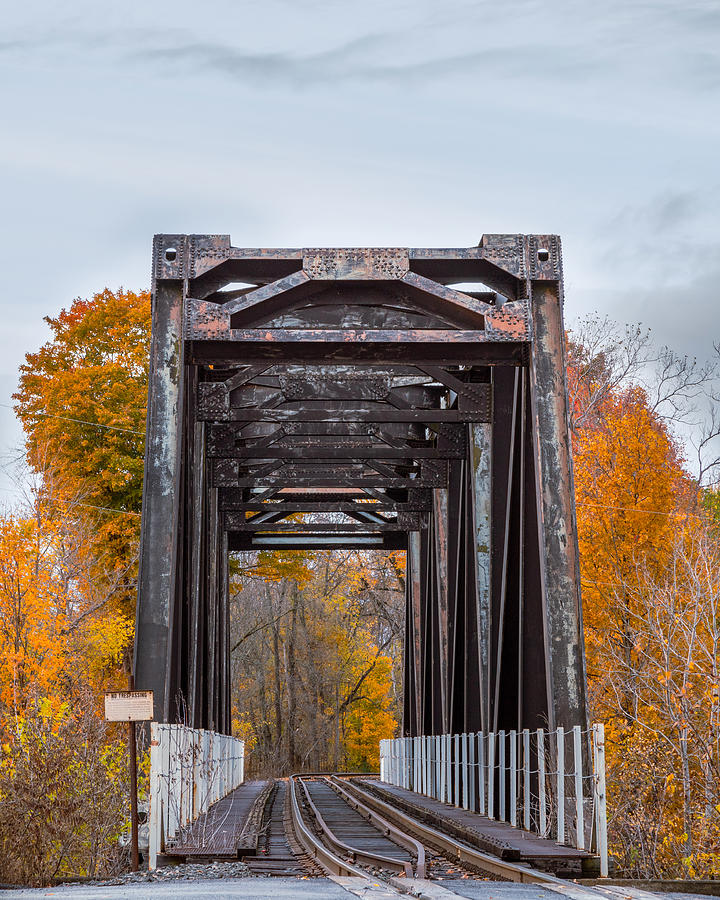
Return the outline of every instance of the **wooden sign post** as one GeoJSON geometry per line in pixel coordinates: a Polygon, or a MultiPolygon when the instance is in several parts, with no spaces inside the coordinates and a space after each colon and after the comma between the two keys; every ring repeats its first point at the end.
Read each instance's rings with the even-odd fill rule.
{"type": "Polygon", "coordinates": [[[131,823],[131,839],[132,871],[137,871],[139,866],[138,831],[137,774],[136,722],[153,720],[153,691],[134,691],[134,679],[132,674],[129,678],[129,690],[125,692],[105,692],[105,720],[110,721],[124,721],[128,722],[131,823]]]}

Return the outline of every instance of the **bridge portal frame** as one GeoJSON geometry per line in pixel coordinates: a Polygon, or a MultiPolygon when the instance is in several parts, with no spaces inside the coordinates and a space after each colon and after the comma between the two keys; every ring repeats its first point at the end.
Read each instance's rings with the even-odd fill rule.
{"type": "Polygon", "coordinates": [[[245,249],[232,247],[229,235],[156,235],[153,248],[152,337],[134,676],[138,688],[155,690],[157,719],[229,732],[231,726],[228,553],[259,548],[369,547],[407,550],[404,731],[407,735],[587,724],[584,652],[565,368],[561,244],[556,235],[485,235],[477,247],[454,249],[359,248],[245,249]],[[336,513],[344,522],[297,521],[296,512],[336,513]]]}

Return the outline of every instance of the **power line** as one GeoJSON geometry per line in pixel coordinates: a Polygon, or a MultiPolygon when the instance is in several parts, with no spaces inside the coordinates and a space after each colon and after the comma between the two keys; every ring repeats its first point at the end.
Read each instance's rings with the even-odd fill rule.
{"type": "Polygon", "coordinates": [[[141,514],[134,511],[123,509],[109,508],[73,501],[65,501],[58,498],[53,498],[62,503],[70,504],[101,511],[125,515],[130,515],[138,517],[141,517],[141,514]]]}
{"type": "MultiPolygon", "coordinates": [[[[107,512],[116,514],[129,515],[140,517],[141,514],[131,510],[104,507],[71,500],[65,500],[61,498],[52,496],[47,499],[53,502],[57,502],[69,505],[93,509],[99,511],[107,512]]],[[[6,488],[0,488],[1,490],[12,493],[16,493],[12,489],[6,488]]]]}
{"type": "MultiPolygon", "coordinates": [[[[53,418],[76,423],[88,425],[105,429],[118,431],[143,436],[145,436],[146,432],[94,422],[86,420],[38,411],[31,414],[35,416],[40,416],[53,418]]],[[[0,406],[10,409],[15,409],[10,405],[2,403],[0,406]]]]}
{"type": "Polygon", "coordinates": [[[592,507],[596,508],[620,511],[630,511],[645,514],[663,515],[669,517],[679,516],[686,517],[703,518],[696,514],[677,512],[672,512],[653,510],[649,510],[637,507],[614,506],[588,502],[576,502],[576,507],[592,507]]]}

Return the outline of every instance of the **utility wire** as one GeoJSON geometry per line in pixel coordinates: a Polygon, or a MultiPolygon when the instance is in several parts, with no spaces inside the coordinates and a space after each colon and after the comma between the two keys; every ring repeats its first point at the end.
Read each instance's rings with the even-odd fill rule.
{"type": "Polygon", "coordinates": [[[702,517],[696,514],[677,512],[669,512],[665,511],[649,510],[638,507],[613,506],[588,502],[576,502],[576,507],[590,507],[621,511],[631,511],[644,514],[664,515],[669,517],[680,516],[685,518],[692,517],[700,519],[702,517]]]}
{"type": "MultiPolygon", "coordinates": [[[[146,432],[116,426],[108,425],[96,422],[44,412],[33,412],[32,415],[39,416],[48,417],[76,423],[88,425],[105,429],[145,436],[146,432]]],[[[10,409],[15,409],[10,405],[2,403],[0,406],[10,409]]]]}
{"type": "MultiPolygon", "coordinates": [[[[140,517],[140,513],[124,509],[112,508],[104,507],[71,500],[67,500],[57,497],[49,497],[48,499],[53,502],[63,503],[67,505],[79,506],[105,512],[108,512],[116,514],[129,515],[140,517]]],[[[10,493],[17,493],[10,488],[0,487],[0,490],[10,493]]]]}

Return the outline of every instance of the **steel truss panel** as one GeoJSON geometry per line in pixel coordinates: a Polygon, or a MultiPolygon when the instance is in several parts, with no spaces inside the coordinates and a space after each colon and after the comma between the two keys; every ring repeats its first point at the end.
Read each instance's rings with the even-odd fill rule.
{"type": "Polygon", "coordinates": [[[229,553],[274,549],[366,549],[407,551],[406,637],[404,655],[404,730],[407,735],[580,725],[587,721],[576,533],[565,383],[561,246],[554,235],[485,235],[477,247],[440,249],[376,248],[235,249],[226,235],[157,235],[153,247],[153,320],[135,658],[136,687],[155,690],[157,718],[228,732],[230,727],[229,553]]]}

